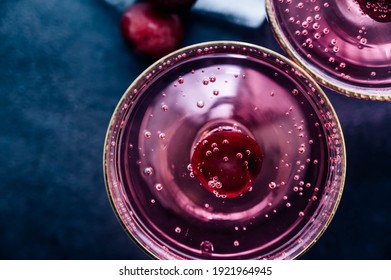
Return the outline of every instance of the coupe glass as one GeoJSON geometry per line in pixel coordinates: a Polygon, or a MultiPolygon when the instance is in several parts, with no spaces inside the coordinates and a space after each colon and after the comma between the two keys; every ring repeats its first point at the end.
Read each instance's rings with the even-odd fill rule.
{"type": "Polygon", "coordinates": [[[218,41],[199,44],[176,51],[153,64],[132,83],[118,103],[109,125],[104,146],[104,171],[107,191],[114,210],[126,231],[137,243],[155,258],[162,259],[291,259],[300,256],[319,238],[331,221],[341,198],[345,176],[345,150],[343,137],[338,119],[329,101],[319,86],[300,67],[277,53],[258,46],[239,42],[218,41]]]}
{"type": "Polygon", "coordinates": [[[309,71],[316,80],[327,87],[346,95],[365,99],[382,100],[391,100],[391,0],[385,0],[285,0],[266,0],[266,8],[269,21],[278,41],[291,58],[300,65],[309,71]]]}

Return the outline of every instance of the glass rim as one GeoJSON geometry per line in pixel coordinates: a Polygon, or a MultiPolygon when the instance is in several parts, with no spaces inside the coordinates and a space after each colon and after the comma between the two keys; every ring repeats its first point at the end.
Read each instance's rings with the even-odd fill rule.
{"type": "Polygon", "coordinates": [[[302,68],[309,69],[305,71],[320,84],[336,92],[349,97],[353,97],[358,99],[378,101],[391,101],[391,88],[382,88],[376,89],[374,90],[380,93],[371,94],[371,90],[367,88],[353,85],[336,79],[327,73],[320,72],[310,63],[305,60],[305,58],[295,51],[286,38],[277,21],[275,15],[272,5],[273,0],[265,0],[265,3],[267,19],[269,23],[277,41],[290,58],[291,59],[302,68]],[[341,84],[338,87],[337,83],[341,84]]]}
{"type": "MultiPolygon", "coordinates": [[[[129,227],[124,221],[122,211],[115,200],[113,190],[118,188],[119,186],[112,183],[109,177],[109,163],[111,140],[113,128],[116,124],[117,114],[126,99],[134,93],[138,85],[145,83],[146,78],[164,72],[176,63],[171,63],[165,69],[153,72],[160,66],[191,50],[195,50],[205,48],[219,46],[230,46],[251,48],[262,52],[282,61],[288,65],[298,70],[311,84],[321,96],[324,101],[323,107],[327,107],[330,111],[336,126],[340,138],[341,154],[341,170],[339,188],[335,201],[333,201],[327,221],[323,224],[321,228],[306,246],[301,250],[297,250],[290,258],[295,260],[305,253],[316,243],[326,230],[331,222],[337,210],[343,193],[346,175],[346,148],[342,128],[337,115],[329,99],[317,82],[302,67],[283,55],[273,50],[260,46],[246,42],[227,40],[221,40],[217,41],[210,41],[193,44],[179,49],[157,60],[144,70],[139,76],[135,78],[119,100],[110,119],[104,142],[103,151],[103,172],[106,191],[112,208],[118,220],[129,237],[152,258],[158,259],[162,259],[157,252],[152,250],[139,238],[137,238],[129,227]]],[[[183,259],[176,253],[172,251],[168,253],[168,259],[183,259]]],[[[159,252],[164,254],[163,249],[159,252]]],[[[147,235],[146,239],[151,239],[147,235]]]]}

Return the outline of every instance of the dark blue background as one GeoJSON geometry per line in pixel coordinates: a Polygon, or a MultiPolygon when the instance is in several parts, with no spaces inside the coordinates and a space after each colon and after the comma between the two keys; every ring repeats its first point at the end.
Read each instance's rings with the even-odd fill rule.
{"type": "MultiPolygon", "coordinates": [[[[120,13],[101,0],[2,0],[0,4],[0,232],[0,259],[140,259],[149,258],[125,234],[112,210],[106,195],[102,172],[102,151],[106,129],[113,110],[128,85],[152,62],[133,53],[123,41],[118,28],[120,13]]],[[[348,166],[345,190],[339,210],[327,231],[308,253],[304,255],[303,259],[391,259],[391,125],[391,103],[357,100],[326,90],[338,114],[345,134],[348,159],[348,166]]],[[[186,23],[186,33],[183,45],[206,41],[223,39],[247,41],[280,51],[267,23],[255,30],[236,26],[204,16],[190,15],[186,23]]]]}

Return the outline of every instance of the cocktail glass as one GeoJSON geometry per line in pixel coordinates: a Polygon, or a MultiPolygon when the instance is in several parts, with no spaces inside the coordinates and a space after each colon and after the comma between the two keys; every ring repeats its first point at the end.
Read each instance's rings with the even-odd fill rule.
{"type": "Polygon", "coordinates": [[[193,45],[177,51],[159,60],[147,69],[130,85],[116,107],[108,128],[104,148],[104,172],[107,191],[114,210],[127,233],[143,248],[155,258],[162,259],[288,259],[297,258],[316,242],[329,224],[341,199],[345,176],[345,149],[343,136],[337,116],[323,91],[309,75],[293,62],[270,50],[247,43],[223,41],[193,45]]]}

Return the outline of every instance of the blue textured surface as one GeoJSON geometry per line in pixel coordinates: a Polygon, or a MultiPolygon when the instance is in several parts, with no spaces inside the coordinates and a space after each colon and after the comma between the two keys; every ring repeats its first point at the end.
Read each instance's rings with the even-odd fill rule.
{"type": "MultiPolygon", "coordinates": [[[[148,258],[127,236],[116,219],[106,195],[102,171],[102,150],[107,125],[117,102],[127,87],[151,62],[134,54],[121,39],[118,26],[120,14],[102,0],[67,1],[53,0],[2,0],[0,4],[0,163],[0,259],[143,259],[148,258]]],[[[391,140],[391,103],[371,102],[349,98],[327,91],[341,121],[345,134],[348,158],[348,168],[345,192],[339,209],[327,232],[303,258],[308,259],[391,259],[391,140]]],[[[267,24],[256,30],[244,29],[204,17],[192,15],[187,22],[184,45],[205,41],[222,39],[239,40],[255,43],[280,51],[267,24]]]]}

